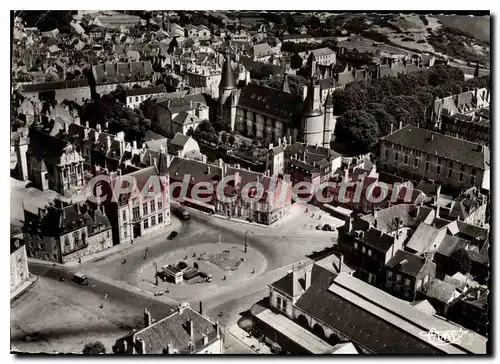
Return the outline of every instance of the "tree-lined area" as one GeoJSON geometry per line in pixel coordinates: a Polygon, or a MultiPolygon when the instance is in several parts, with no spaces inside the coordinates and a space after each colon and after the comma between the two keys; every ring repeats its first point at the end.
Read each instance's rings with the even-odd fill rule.
{"type": "Polygon", "coordinates": [[[349,140],[351,152],[355,154],[365,153],[371,151],[379,137],[389,134],[392,126],[396,127],[400,124],[422,125],[425,121],[426,110],[436,98],[441,98],[479,87],[490,87],[489,75],[464,81],[464,74],[462,70],[450,66],[438,65],[425,70],[407,75],[401,75],[397,78],[391,77],[352,83],[346,86],[345,90],[333,92],[334,108],[335,115],[339,115],[335,132],[336,140],[341,143],[349,140]],[[367,126],[372,125],[374,119],[377,126],[377,133],[366,133],[367,126]],[[355,114],[351,111],[360,111],[355,114]]]}

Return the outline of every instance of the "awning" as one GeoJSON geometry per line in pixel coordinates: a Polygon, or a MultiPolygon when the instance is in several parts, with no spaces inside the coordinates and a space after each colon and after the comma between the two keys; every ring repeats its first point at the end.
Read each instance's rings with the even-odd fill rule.
{"type": "Polygon", "coordinates": [[[280,314],[276,314],[267,308],[266,310],[256,315],[257,318],[282,334],[303,348],[307,350],[312,354],[321,354],[330,353],[333,349],[333,347],[309,331],[300,326],[288,318],[280,314]]]}

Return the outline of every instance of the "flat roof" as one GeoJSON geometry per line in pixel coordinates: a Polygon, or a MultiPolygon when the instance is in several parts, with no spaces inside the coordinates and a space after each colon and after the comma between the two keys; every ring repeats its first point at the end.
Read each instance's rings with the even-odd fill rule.
{"type": "Polygon", "coordinates": [[[313,354],[322,354],[333,351],[333,347],[310,332],[283,315],[273,313],[269,308],[256,315],[256,317],[265,323],[274,328],[287,337],[308,351],[313,354]]]}

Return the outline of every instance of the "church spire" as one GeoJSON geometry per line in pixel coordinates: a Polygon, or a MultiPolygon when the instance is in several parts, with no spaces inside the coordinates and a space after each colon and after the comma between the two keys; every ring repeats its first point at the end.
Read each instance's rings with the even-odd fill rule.
{"type": "Polygon", "coordinates": [[[287,93],[291,93],[288,80],[288,74],[285,73],[284,75],[282,87],[282,91],[287,93]]]}
{"type": "Polygon", "coordinates": [[[222,73],[221,77],[220,86],[219,87],[221,91],[231,90],[236,89],[236,82],[233,70],[231,65],[231,61],[229,56],[229,52],[226,52],[225,62],[224,63],[222,69],[222,73]]]}

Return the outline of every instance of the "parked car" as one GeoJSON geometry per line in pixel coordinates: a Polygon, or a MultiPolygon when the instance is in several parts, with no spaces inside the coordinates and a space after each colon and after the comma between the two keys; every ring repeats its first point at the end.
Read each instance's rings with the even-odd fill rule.
{"type": "Polygon", "coordinates": [[[178,232],[177,231],[173,231],[168,235],[167,239],[169,240],[173,240],[178,234],[178,232]]]}
{"type": "Polygon", "coordinates": [[[322,229],[324,231],[332,231],[332,227],[328,224],[325,224],[322,229]]]}

